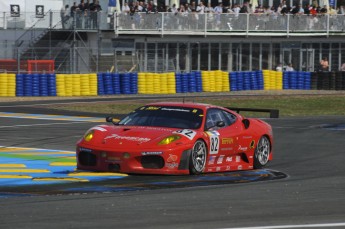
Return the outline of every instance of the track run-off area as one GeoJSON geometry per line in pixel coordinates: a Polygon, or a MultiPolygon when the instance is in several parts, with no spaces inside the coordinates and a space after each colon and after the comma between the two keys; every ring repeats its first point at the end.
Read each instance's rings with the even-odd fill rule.
{"type": "Polygon", "coordinates": [[[345,156],[344,152],[345,120],[343,116],[306,117],[266,119],[273,127],[275,139],[273,161],[263,170],[244,171],[225,173],[206,174],[201,176],[154,176],[76,171],[75,146],[78,139],[92,126],[105,123],[105,113],[96,115],[74,112],[65,112],[43,108],[34,102],[14,102],[12,103],[0,103],[0,197],[1,205],[0,216],[1,228],[111,228],[259,228],[345,228],[345,156]]]}

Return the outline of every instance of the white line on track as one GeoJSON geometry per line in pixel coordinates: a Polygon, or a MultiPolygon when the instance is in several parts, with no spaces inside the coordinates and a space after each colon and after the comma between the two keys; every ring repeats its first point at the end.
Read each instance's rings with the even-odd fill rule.
{"type": "Polygon", "coordinates": [[[335,223],[317,224],[310,224],[292,225],[286,225],[268,226],[249,227],[226,228],[222,228],[225,229],[280,229],[299,228],[322,228],[339,227],[343,227],[345,226],[345,222],[341,223],[335,223]]]}
{"type": "Polygon", "coordinates": [[[24,127],[39,126],[43,126],[58,125],[66,125],[78,123],[80,124],[81,123],[91,123],[89,122],[78,121],[76,122],[60,123],[55,123],[39,124],[32,124],[20,125],[4,126],[0,126],[0,128],[9,128],[24,127]]]}

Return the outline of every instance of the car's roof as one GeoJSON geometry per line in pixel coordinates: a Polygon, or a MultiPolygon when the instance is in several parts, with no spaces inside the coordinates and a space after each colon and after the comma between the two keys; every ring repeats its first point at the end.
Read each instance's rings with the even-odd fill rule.
{"type": "Polygon", "coordinates": [[[220,107],[214,105],[201,103],[187,102],[156,102],[154,103],[150,103],[146,105],[153,106],[164,106],[181,107],[192,108],[203,109],[207,109],[211,107],[220,107]]]}

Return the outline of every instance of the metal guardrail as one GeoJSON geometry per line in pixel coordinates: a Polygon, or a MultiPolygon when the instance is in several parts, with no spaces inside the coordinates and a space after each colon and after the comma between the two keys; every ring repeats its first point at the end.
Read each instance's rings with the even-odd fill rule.
{"type": "Polygon", "coordinates": [[[202,35],[206,36],[219,35],[230,35],[265,36],[269,33],[270,36],[299,36],[309,34],[306,36],[314,35],[319,36],[321,35],[326,36],[340,34],[345,35],[345,19],[344,15],[331,15],[327,14],[314,16],[310,15],[293,15],[289,14],[285,15],[267,14],[199,14],[190,13],[188,14],[158,13],[154,14],[138,13],[133,14],[123,13],[116,14],[116,25],[115,30],[117,34],[150,34],[167,35],[171,34],[176,35],[202,35]]]}
{"type": "Polygon", "coordinates": [[[142,13],[116,13],[109,15],[105,12],[99,12],[97,16],[97,26],[95,26],[95,18],[90,15],[76,15],[65,20],[63,25],[60,12],[52,11],[52,13],[46,15],[42,18],[36,18],[34,13],[27,12],[22,14],[18,17],[11,17],[10,13],[4,12],[0,12],[0,29],[28,29],[33,25],[37,28],[59,30],[82,30],[95,31],[99,29],[104,30],[114,30],[116,34],[154,34],[163,36],[166,35],[197,35],[210,36],[214,35],[265,36],[268,34],[271,36],[309,36],[313,35],[318,36],[345,35],[345,15],[331,15],[327,14],[314,16],[310,15],[295,15],[289,14],[285,15],[269,14],[203,14],[189,13],[185,14],[179,13],[156,13],[152,14],[142,13]],[[40,19],[40,23],[36,22],[40,19]]]}

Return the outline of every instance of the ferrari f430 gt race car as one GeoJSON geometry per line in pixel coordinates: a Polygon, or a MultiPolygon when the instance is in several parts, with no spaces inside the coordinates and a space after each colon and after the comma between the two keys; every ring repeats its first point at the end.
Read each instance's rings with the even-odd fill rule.
{"type": "Polygon", "coordinates": [[[159,102],[161,103],[152,103],[141,107],[129,114],[118,122],[114,122],[112,117],[107,117],[107,121],[113,123],[109,125],[101,125],[90,128],[78,142],[76,151],[77,157],[77,170],[108,171],[137,174],[194,174],[240,170],[259,169],[266,165],[272,158],[273,135],[271,125],[259,119],[245,118],[240,114],[226,108],[207,104],[159,102]]]}

